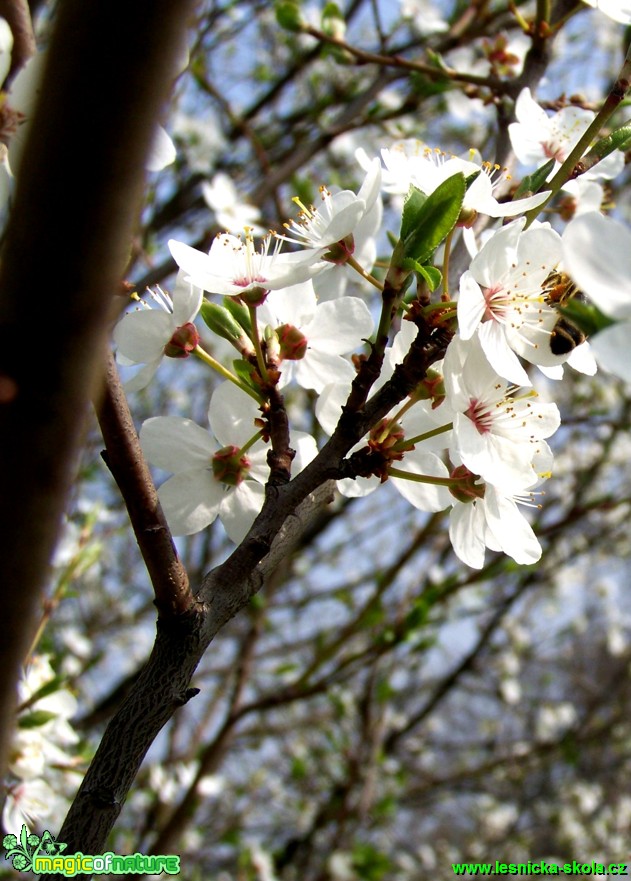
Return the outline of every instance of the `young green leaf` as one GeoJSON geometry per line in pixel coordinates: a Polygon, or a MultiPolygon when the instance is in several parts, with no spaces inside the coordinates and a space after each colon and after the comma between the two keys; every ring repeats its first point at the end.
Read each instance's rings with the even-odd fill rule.
{"type": "Polygon", "coordinates": [[[409,258],[423,264],[452,230],[456,224],[462,208],[466,187],[464,175],[458,172],[440,184],[431,195],[422,200],[423,193],[419,190],[409,193],[403,212],[401,241],[404,258],[409,258]]]}

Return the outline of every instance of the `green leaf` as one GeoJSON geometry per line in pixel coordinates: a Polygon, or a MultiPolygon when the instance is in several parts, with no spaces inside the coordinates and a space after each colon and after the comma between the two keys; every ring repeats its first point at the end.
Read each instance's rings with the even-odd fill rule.
{"type": "Polygon", "coordinates": [[[464,174],[458,172],[440,184],[432,194],[422,201],[423,194],[417,189],[418,195],[409,193],[402,221],[402,231],[403,257],[415,260],[422,264],[430,257],[438,246],[454,228],[461,211],[466,189],[464,174]]]}
{"type": "Polygon", "coordinates": [[[251,331],[251,322],[249,310],[243,303],[230,297],[225,297],[223,300],[223,305],[228,311],[239,325],[242,327],[246,334],[250,335],[251,331]]]}
{"type": "Polygon", "coordinates": [[[467,191],[470,187],[483,171],[481,169],[471,173],[465,179],[465,185],[467,191]]]}
{"type": "Polygon", "coordinates": [[[409,83],[414,94],[424,99],[445,93],[453,88],[452,81],[447,78],[435,78],[413,71],[410,76],[409,83]]]}
{"type": "Polygon", "coordinates": [[[64,681],[62,677],[56,676],[42,685],[28,700],[28,704],[32,705],[42,698],[60,690],[64,686],[64,681]]]}
{"type": "Polygon", "coordinates": [[[522,198],[537,193],[544,183],[555,166],[555,160],[551,159],[533,173],[524,177],[515,192],[513,199],[522,198]]]}
{"type": "Polygon", "coordinates": [[[29,729],[42,726],[53,719],[58,717],[57,713],[41,710],[36,710],[18,718],[18,727],[24,729],[29,729]]]}
{"type": "Polygon", "coordinates": [[[427,200],[427,196],[418,188],[413,185],[411,185],[404,202],[401,226],[400,237],[403,241],[412,233],[418,215],[427,200]]]}
{"type": "Polygon", "coordinates": [[[292,32],[299,32],[302,30],[303,22],[299,5],[295,2],[280,2],[275,4],[275,13],[278,24],[283,28],[292,32]]]}
{"type": "Polygon", "coordinates": [[[430,265],[422,265],[417,261],[410,258],[405,258],[402,262],[402,268],[419,274],[424,278],[430,291],[434,291],[440,284],[442,280],[442,272],[437,268],[430,265]]]}
{"type": "Polygon", "coordinates": [[[255,368],[249,362],[244,359],[235,359],[233,362],[233,369],[238,378],[246,385],[259,393],[261,392],[252,378],[255,368]]]}

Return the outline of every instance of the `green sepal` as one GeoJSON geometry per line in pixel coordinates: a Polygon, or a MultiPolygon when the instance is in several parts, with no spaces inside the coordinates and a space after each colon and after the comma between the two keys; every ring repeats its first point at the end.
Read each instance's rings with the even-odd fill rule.
{"type": "Polygon", "coordinates": [[[234,372],[241,381],[260,395],[260,387],[253,379],[255,372],[255,368],[251,363],[244,359],[236,359],[232,362],[234,372]]]}
{"type": "Polygon", "coordinates": [[[458,172],[443,182],[427,197],[417,188],[412,187],[403,210],[401,242],[403,259],[410,258],[423,264],[453,229],[460,215],[466,189],[464,174],[458,172]]]}
{"type": "Polygon", "coordinates": [[[513,199],[522,198],[537,193],[542,186],[546,181],[549,175],[555,167],[555,160],[551,159],[531,174],[527,175],[523,178],[514,194],[513,199]]]}
{"type": "Polygon", "coordinates": [[[216,303],[205,300],[201,304],[200,313],[202,319],[209,329],[219,336],[231,342],[241,340],[244,335],[244,331],[225,307],[216,303]]]}
{"type": "Polygon", "coordinates": [[[582,331],[587,337],[592,336],[617,322],[600,311],[594,304],[585,302],[575,297],[569,300],[562,306],[557,306],[556,310],[582,331]]]}
{"type": "Polygon", "coordinates": [[[227,309],[230,314],[245,332],[249,336],[251,332],[251,322],[250,313],[247,307],[242,302],[231,297],[225,297],[223,301],[223,306],[227,309]]]}

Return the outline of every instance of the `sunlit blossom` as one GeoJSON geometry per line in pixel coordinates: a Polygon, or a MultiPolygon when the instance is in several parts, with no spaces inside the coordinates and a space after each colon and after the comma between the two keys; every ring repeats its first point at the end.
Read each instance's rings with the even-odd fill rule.
{"type": "Polygon", "coordinates": [[[166,353],[165,349],[178,329],[192,325],[200,309],[203,298],[203,291],[185,279],[181,271],[177,277],[172,295],[158,287],[149,293],[149,302],[142,300],[138,301],[138,308],[124,315],[114,329],[113,337],[117,350],[117,360],[123,366],[145,365],[125,383],[127,391],[136,391],[145,387],[153,377],[166,353]]]}
{"type": "Polygon", "coordinates": [[[617,322],[601,331],[590,338],[591,348],[600,366],[631,383],[631,349],[629,342],[631,335],[631,231],[618,221],[595,212],[582,215],[571,222],[565,231],[562,239],[564,266],[581,290],[603,313],[617,322]]]}
{"type": "Polygon", "coordinates": [[[537,401],[534,391],[521,392],[499,378],[485,356],[479,339],[477,335],[467,342],[457,335],[451,342],[446,353],[443,367],[446,401],[454,412],[450,451],[453,459],[455,453],[470,470],[488,481],[506,488],[528,486],[536,482],[537,476],[532,463],[540,448],[540,442],[554,433],[560,425],[560,414],[556,404],[537,401]]]}
{"type": "MultiPolygon", "coordinates": [[[[422,142],[414,139],[397,142],[390,147],[381,149],[381,157],[385,167],[382,172],[382,185],[384,192],[401,195],[406,195],[411,185],[415,186],[427,195],[431,194],[440,184],[455,174],[461,173],[467,178],[477,175],[466,190],[463,206],[463,217],[469,215],[468,222],[472,222],[478,213],[493,217],[512,217],[539,205],[547,198],[547,193],[540,193],[526,198],[501,202],[494,196],[494,190],[505,185],[506,173],[498,166],[483,162],[475,150],[470,151],[468,160],[429,147],[422,142]]],[[[356,157],[364,168],[369,160],[366,153],[361,148],[356,151],[356,157]]]]}
{"type": "Polygon", "coordinates": [[[208,253],[200,251],[182,242],[171,239],[168,244],[173,257],[187,279],[207,292],[229,296],[242,296],[247,293],[255,296],[260,293],[261,302],[269,290],[278,289],[301,283],[314,275],[321,268],[313,264],[320,252],[313,249],[295,253],[281,252],[282,242],[276,238],[272,247],[272,236],[266,236],[262,241],[260,248],[256,248],[251,231],[246,230],[244,239],[224,232],[215,238],[208,253]]]}
{"type": "MultiPolygon", "coordinates": [[[[144,421],[140,434],[141,446],[151,464],[173,474],[159,487],[159,497],[167,520],[174,535],[188,535],[201,531],[219,517],[229,538],[236,543],[242,540],[261,508],[264,500],[264,485],[269,476],[267,457],[269,446],[259,438],[241,455],[240,449],[251,442],[260,429],[254,421],[262,417],[254,400],[227,381],[213,392],[208,412],[211,433],[191,420],[178,417],[154,417],[144,421]],[[224,480],[215,464],[229,451],[235,468],[224,480]]],[[[315,440],[303,432],[291,432],[290,443],[296,454],[292,467],[296,474],[317,454],[315,440]]]]}
{"type": "Polygon", "coordinates": [[[310,281],[293,288],[272,292],[259,309],[257,315],[260,326],[270,325],[279,334],[279,351],[282,387],[293,380],[301,386],[320,392],[327,383],[338,381],[349,387],[356,372],[349,357],[342,357],[364,347],[363,341],[371,337],[374,325],[372,317],[364,301],[356,297],[344,297],[323,303],[318,303],[310,281]],[[300,340],[299,352],[284,343],[290,334],[295,341],[300,340]]]}
{"type": "MultiPolygon", "coordinates": [[[[520,162],[531,168],[538,167],[552,158],[556,160],[557,166],[564,161],[576,145],[595,117],[592,111],[573,105],[565,107],[550,116],[533,98],[529,88],[525,88],[520,92],[515,105],[516,122],[509,124],[509,134],[514,152],[520,162]]],[[[624,166],[624,156],[621,151],[616,150],[597,164],[583,175],[583,179],[609,179],[618,175],[624,166]]]]}
{"type": "MultiPolygon", "coordinates": [[[[320,203],[316,206],[305,206],[298,200],[294,200],[301,210],[297,220],[291,220],[285,223],[286,233],[276,235],[280,239],[311,248],[328,248],[342,242],[352,235],[362,219],[372,208],[379,196],[381,181],[381,167],[378,160],[368,163],[366,177],[357,195],[348,189],[332,193],[324,185],[320,189],[320,203]]],[[[354,249],[354,244],[346,242],[351,254],[354,249]]]]}
{"type": "MultiPolygon", "coordinates": [[[[543,368],[557,367],[568,361],[579,370],[582,365],[575,352],[557,356],[550,348],[550,336],[560,314],[545,300],[545,282],[562,260],[561,236],[546,225],[534,226],[523,232],[525,218],[520,218],[497,230],[485,243],[461,278],[458,305],[459,332],[463,339],[470,339],[478,328],[480,342],[488,360],[499,375],[521,386],[531,385],[531,381],[517,356],[543,368]]],[[[583,372],[591,372],[589,362],[583,372]]]]}

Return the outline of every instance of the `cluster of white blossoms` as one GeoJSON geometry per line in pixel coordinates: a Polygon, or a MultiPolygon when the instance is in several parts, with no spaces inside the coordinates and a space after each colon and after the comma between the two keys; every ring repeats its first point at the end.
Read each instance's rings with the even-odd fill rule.
{"type": "Polygon", "coordinates": [[[17,724],[10,752],[8,778],[5,785],[6,793],[2,816],[4,829],[18,834],[24,824],[31,830],[37,821],[62,816],[67,809],[70,796],[77,784],[68,773],[75,768],[80,771],[74,756],[79,739],[71,724],[71,719],[76,715],[77,703],[71,692],[64,687],[52,668],[48,656],[35,654],[27,664],[18,686],[18,709],[17,724]]]}
{"type": "MultiPolygon", "coordinates": [[[[172,297],[159,289],[120,320],[114,334],[119,362],[141,368],[129,387],[139,389],[151,379],[164,356],[183,359],[193,354],[225,378],[211,397],[208,412],[210,431],[186,418],[156,416],[144,422],[139,438],[150,463],[172,474],[158,490],[165,513],[175,535],[195,534],[219,517],[229,538],[239,543],[261,510],[274,456],[274,407],[283,406],[280,392],[298,385],[315,397],[315,415],[325,436],[336,432],[355,378],[380,344],[383,362],[366,407],[410,370],[413,347],[443,339],[442,351],[409,382],[396,403],[357,443],[350,442],[337,476],[341,494],[363,496],[389,480],[411,505],[426,512],[449,511],[449,534],[455,553],[467,566],[482,568],[487,547],[525,564],[538,561],[542,549],[523,511],[539,505],[540,486],[553,472],[553,456],[547,442],[561,424],[557,405],[537,399],[537,372],[561,380],[565,364],[591,376],[600,365],[631,380],[631,364],[625,339],[631,314],[631,232],[600,213],[598,193],[576,194],[577,215],[560,231],[533,218],[550,194],[543,185],[510,201],[497,196],[497,188],[506,184],[506,174],[472,154],[462,160],[408,139],[383,148],[379,157],[356,153],[366,176],[358,192],[321,190],[317,206],[299,204],[299,216],[257,244],[249,227],[243,236],[222,233],[206,254],[174,239],[168,245],[179,270],[172,297]],[[401,234],[385,277],[373,274],[384,196],[403,207],[401,234]],[[450,239],[458,226],[465,230],[471,259],[453,299],[447,284],[450,239]],[[597,307],[600,323],[592,344],[565,311],[569,303],[587,298],[597,307]],[[221,363],[202,347],[197,318],[236,349],[234,358],[221,363]],[[475,237],[472,227],[480,214],[496,220],[481,240],[475,237]],[[376,288],[383,294],[379,319],[370,310],[376,288]],[[349,278],[356,280],[352,296],[346,293],[349,278]]],[[[553,158],[561,164],[594,116],[575,107],[549,117],[526,90],[517,101],[517,120],[509,131],[519,160],[535,166],[553,158]]],[[[315,439],[289,427],[292,476],[319,455],[315,439]]],[[[592,183],[619,173],[623,156],[617,152],[592,170],[592,183]]]]}

